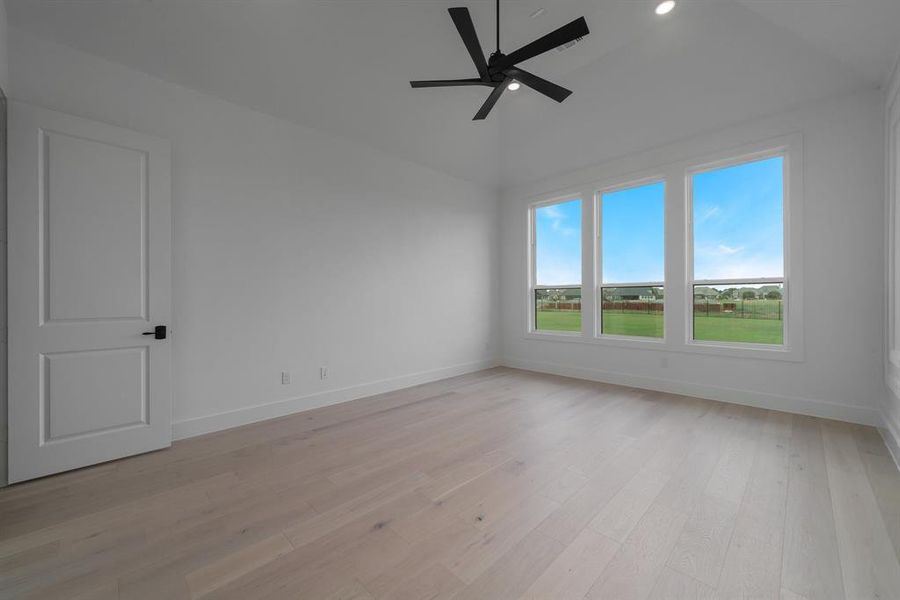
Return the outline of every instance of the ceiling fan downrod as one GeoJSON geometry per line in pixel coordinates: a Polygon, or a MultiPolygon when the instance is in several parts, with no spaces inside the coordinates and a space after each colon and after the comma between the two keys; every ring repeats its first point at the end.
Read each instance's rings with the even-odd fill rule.
{"type": "Polygon", "coordinates": [[[500,0],[496,0],[496,53],[499,54],[500,52],[500,0]]]}

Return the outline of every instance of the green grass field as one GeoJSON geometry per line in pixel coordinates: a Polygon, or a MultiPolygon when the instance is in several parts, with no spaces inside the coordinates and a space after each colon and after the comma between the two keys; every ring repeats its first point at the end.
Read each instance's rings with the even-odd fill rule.
{"type": "Polygon", "coordinates": [[[602,333],[610,335],[662,338],[664,334],[664,322],[662,314],[632,313],[617,313],[613,311],[603,311],[602,333]]]}
{"type": "Polygon", "coordinates": [[[537,329],[541,331],[574,332],[581,332],[581,313],[576,311],[537,311],[537,329]]]}
{"type": "Polygon", "coordinates": [[[704,341],[724,341],[779,345],[783,344],[783,321],[774,319],[762,319],[722,317],[710,317],[695,315],[694,326],[694,339],[704,341]]]}
{"type": "MultiPolygon", "coordinates": [[[[697,314],[695,318],[694,327],[695,339],[703,341],[721,341],[768,344],[779,345],[783,343],[783,324],[782,320],[768,319],[738,318],[726,316],[706,316],[697,314]]],[[[603,314],[603,333],[614,335],[649,337],[663,337],[663,316],[659,314],[629,313],[619,313],[608,311],[603,314]]],[[[537,329],[543,331],[577,332],[581,331],[581,313],[572,311],[537,311],[537,329]]]]}

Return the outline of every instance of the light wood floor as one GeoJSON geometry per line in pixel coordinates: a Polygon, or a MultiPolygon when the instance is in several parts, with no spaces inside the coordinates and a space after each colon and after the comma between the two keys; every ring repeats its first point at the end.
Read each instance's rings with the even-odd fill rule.
{"type": "Polygon", "coordinates": [[[900,478],[875,429],[818,419],[506,369],[495,369],[180,442],[168,450],[11,487],[0,492],[0,596],[7,598],[183,598],[436,599],[784,598],[900,598],[900,478]]]}

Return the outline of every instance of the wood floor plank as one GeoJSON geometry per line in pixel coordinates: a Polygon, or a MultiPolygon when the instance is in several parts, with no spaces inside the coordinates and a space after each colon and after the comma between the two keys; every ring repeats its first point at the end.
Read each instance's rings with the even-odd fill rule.
{"type": "Polygon", "coordinates": [[[782,538],[781,531],[766,528],[755,530],[749,526],[749,521],[737,523],[728,549],[717,588],[717,595],[721,598],[752,598],[760,600],[778,600],[780,591],[782,552],[782,538]]]}
{"type": "Polygon", "coordinates": [[[840,557],[845,593],[849,598],[900,598],[900,567],[860,457],[849,426],[835,422],[823,422],[822,427],[825,446],[827,472],[832,495],[838,550],[840,557]]]}
{"type": "Polygon", "coordinates": [[[238,578],[244,574],[252,571],[286,553],[290,552],[294,549],[283,534],[279,533],[271,537],[262,540],[203,567],[190,572],[185,577],[192,596],[196,598],[204,595],[238,578]]]}
{"type": "Polygon", "coordinates": [[[689,514],[694,508],[698,500],[704,493],[721,456],[721,450],[740,421],[734,407],[723,405],[717,405],[702,415],[691,444],[683,460],[660,493],[658,501],[673,510],[689,514]]]}
{"type": "Polygon", "coordinates": [[[667,567],[663,571],[650,594],[650,600],[712,600],[716,598],[715,589],[684,574],[667,567]]]}
{"type": "Polygon", "coordinates": [[[580,489],[588,482],[589,478],[572,468],[566,468],[560,476],[556,477],[543,486],[538,492],[541,495],[559,503],[563,503],[580,489]]]}
{"type": "Polygon", "coordinates": [[[586,527],[573,542],[569,544],[529,588],[521,596],[522,600],[542,600],[554,598],[582,598],[601,574],[620,547],[617,542],[586,527]]]}
{"type": "Polygon", "coordinates": [[[667,564],[672,569],[714,588],[717,585],[731,540],[740,505],[730,500],[710,495],[704,495],[699,500],[687,521],[667,564]]]}
{"type": "Polygon", "coordinates": [[[890,454],[861,453],[861,458],[864,464],[868,480],[871,486],[881,513],[883,517],[887,532],[893,543],[895,551],[900,561],[900,473],[890,454]]]}
{"type": "Polygon", "coordinates": [[[501,557],[488,569],[454,596],[454,600],[481,600],[487,598],[518,598],[532,583],[556,558],[565,549],[561,543],[536,531],[532,531],[501,557]]]}
{"type": "Polygon", "coordinates": [[[400,584],[394,587],[388,592],[382,595],[378,596],[378,600],[420,600],[426,598],[430,600],[448,600],[466,585],[457,578],[445,567],[438,563],[432,563],[420,571],[415,572],[411,577],[401,580],[400,584]]]}
{"type": "Polygon", "coordinates": [[[337,506],[332,509],[318,514],[284,530],[285,535],[292,545],[298,547],[313,542],[326,534],[391,501],[406,495],[428,479],[420,473],[413,473],[412,475],[398,482],[390,482],[378,488],[359,497],[337,506]]]}
{"type": "Polygon", "coordinates": [[[571,543],[602,509],[634,476],[654,455],[666,451],[661,448],[670,432],[664,431],[649,432],[637,440],[632,438],[616,451],[605,455],[604,460],[588,473],[589,481],[563,503],[560,509],[553,514],[540,527],[542,532],[566,544],[571,543]]]}
{"type": "Polygon", "coordinates": [[[410,545],[409,550],[405,558],[366,583],[367,588],[378,598],[415,598],[419,593],[427,597],[429,593],[441,598],[451,595],[464,587],[465,583],[454,575],[441,561],[453,555],[452,549],[462,547],[475,542],[484,534],[467,523],[458,520],[449,523],[435,531],[435,534],[410,545]]]}
{"type": "Polygon", "coordinates": [[[341,588],[328,596],[325,600],[374,600],[374,598],[362,584],[358,581],[354,581],[349,584],[341,588]]]}
{"type": "Polygon", "coordinates": [[[736,503],[740,503],[749,478],[757,448],[757,440],[762,428],[762,420],[757,409],[742,407],[740,416],[741,422],[734,430],[721,451],[720,458],[711,476],[704,493],[736,503]]]}
{"type": "Polygon", "coordinates": [[[649,597],[666,566],[666,562],[680,535],[687,518],[684,514],[675,512],[660,504],[653,504],[623,544],[610,563],[584,597],[590,600],[616,598],[624,600],[643,600],[649,597]]]}
{"type": "Polygon", "coordinates": [[[467,584],[472,582],[502,556],[536,528],[548,515],[558,508],[559,504],[537,495],[533,495],[523,500],[519,507],[485,529],[477,539],[451,551],[450,556],[441,561],[447,568],[467,584]]]}
{"type": "Polygon", "coordinates": [[[589,523],[589,527],[602,534],[619,542],[624,541],[655,500],[669,479],[670,475],[651,469],[644,469],[636,474],[601,510],[589,523]]]}
{"type": "Polygon", "coordinates": [[[496,368],[178,442],[170,449],[0,489],[0,598],[223,600],[269,599],[380,600],[651,598],[778,598],[790,600],[900,596],[900,475],[875,429],[677,395],[501,368],[496,368]]]}
{"type": "Polygon", "coordinates": [[[726,552],[717,591],[723,597],[779,598],[781,590],[785,522],[789,472],[788,450],[792,420],[789,414],[769,412],[766,417],[750,476],[735,523],[731,541],[726,552]]]}
{"type": "Polygon", "coordinates": [[[119,594],[118,583],[114,580],[110,580],[96,588],[70,597],[69,600],[118,600],[119,594]]]}
{"type": "Polygon", "coordinates": [[[838,551],[831,492],[825,462],[824,446],[819,421],[810,417],[795,416],[790,448],[790,468],[785,520],[782,571],[782,588],[804,598],[830,600],[844,598],[841,565],[838,551]]]}

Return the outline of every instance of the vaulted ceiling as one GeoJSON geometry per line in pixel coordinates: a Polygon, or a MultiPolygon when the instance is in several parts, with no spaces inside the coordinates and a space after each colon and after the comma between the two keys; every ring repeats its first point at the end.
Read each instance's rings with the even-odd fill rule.
{"type": "Polygon", "coordinates": [[[411,90],[409,79],[469,77],[476,73],[445,9],[451,6],[469,6],[486,52],[494,46],[493,0],[234,0],[7,0],[10,25],[160,77],[281,118],[357,140],[459,177],[491,185],[511,185],[633,151],[832,94],[883,84],[900,50],[900,0],[680,0],[676,11],[664,19],[654,16],[650,0],[502,0],[501,45],[507,52],[583,14],[593,33],[570,49],[529,60],[529,69],[576,92],[561,106],[525,89],[504,96],[487,122],[470,121],[487,93],[483,88],[411,90]]]}

